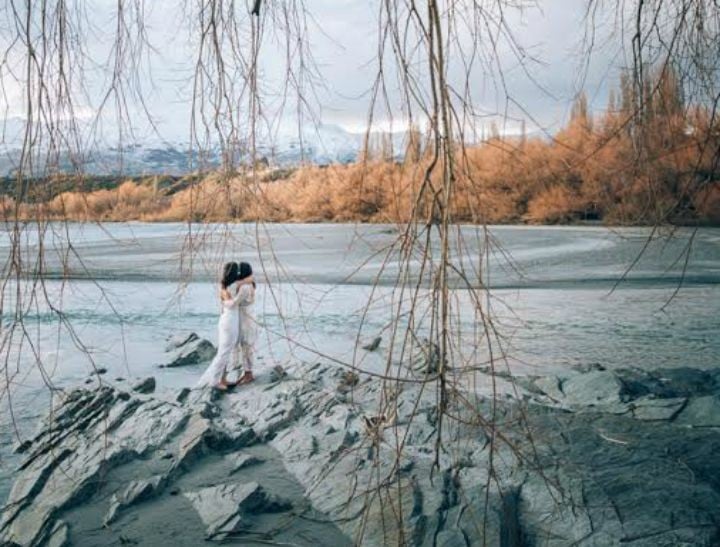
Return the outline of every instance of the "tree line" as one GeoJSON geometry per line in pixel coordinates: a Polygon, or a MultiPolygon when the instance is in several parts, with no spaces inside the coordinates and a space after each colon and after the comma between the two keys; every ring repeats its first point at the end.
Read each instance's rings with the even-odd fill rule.
{"type": "MultiPolygon", "coordinates": [[[[614,225],[670,223],[691,224],[716,224],[720,222],[720,179],[717,161],[720,155],[720,126],[713,105],[688,104],[675,71],[667,66],[646,80],[639,93],[629,74],[622,74],[618,88],[610,92],[606,110],[592,116],[584,92],[576,98],[568,123],[554,135],[503,136],[495,129],[477,145],[462,147],[455,159],[451,212],[453,222],[484,223],[565,223],[596,221],[614,225]]],[[[216,221],[337,222],[405,222],[414,217],[433,222],[436,213],[431,181],[430,190],[420,191],[421,181],[433,155],[419,130],[408,131],[404,152],[398,160],[389,138],[368,139],[354,164],[306,165],[290,169],[255,168],[230,174],[217,172],[172,179],[165,177],[138,178],[100,186],[83,181],[71,189],[68,180],[50,182],[65,191],[35,193],[19,206],[22,217],[77,220],[216,221]]],[[[12,197],[4,197],[1,205],[7,216],[14,208],[12,197]]]]}

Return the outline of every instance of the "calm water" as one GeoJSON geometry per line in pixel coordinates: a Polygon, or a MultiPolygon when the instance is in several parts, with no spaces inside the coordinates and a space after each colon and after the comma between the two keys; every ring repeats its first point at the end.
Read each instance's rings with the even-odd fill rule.
{"type": "MultiPolygon", "coordinates": [[[[25,321],[43,370],[25,346],[5,349],[13,397],[7,399],[5,378],[1,379],[3,413],[0,419],[0,499],[4,499],[15,460],[10,449],[16,441],[15,426],[20,435],[32,434],[37,418],[47,411],[49,397],[46,382],[62,388],[84,382],[95,366],[109,369],[103,380],[121,384],[133,378],[153,374],[162,388],[192,385],[203,368],[159,369],[167,336],[193,331],[214,341],[218,309],[213,282],[219,264],[228,259],[252,261],[260,283],[256,311],[261,326],[257,350],[259,371],[293,359],[318,359],[327,356],[381,370],[389,352],[385,340],[378,353],[354,352],[356,340],[367,341],[386,331],[398,301],[399,234],[393,226],[308,225],[220,226],[188,229],[187,225],[111,224],[100,227],[95,225],[50,226],[41,239],[47,254],[42,273],[50,302],[64,313],[70,327],[61,325],[57,316],[42,299],[29,306],[25,321]],[[68,238],[74,245],[68,253],[68,238]]],[[[610,229],[590,227],[491,227],[488,233],[464,226],[453,239],[453,260],[475,286],[482,280],[493,288],[489,302],[502,338],[498,341],[508,356],[509,365],[520,373],[598,362],[608,367],[637,366],[648,368],[686,366],[706,368],[720,366],[720,229],[702,229],[692,237],[689,230],[652,240],[623,283],[610,291],[647,243],[648,229],[610,229]],[[674,300],[665,306],[681,279],[684,284],[674,300]],[[490,266],[478,269],[481,257],[488,257],[490,266]]],[[[473,333],[476,322],[470,297],[459,275],[453,276],[455,325],[461,332],[459,350],[465,359],[481,362],[487,358],[487,347],[474,348],[473,333]]],[[[21,235],[25,263],[33,265],[39,239],[37,231],[28,227],[21,235]]],[[[414,283],[421,268],[421,255],[412,255],[407,280],[414,283]]],[[[15,285],[6,289],[3,315],[9,318],[13,309],[15,285]]],[[[7,260],[11,234],[0,231],[0,259],[7,260]]],[[[430,239],[429,255],[436,253],[437,241],[430,239]]],[[[28,281],[23,281],[19,289],[28,291],[28,281]]]]}

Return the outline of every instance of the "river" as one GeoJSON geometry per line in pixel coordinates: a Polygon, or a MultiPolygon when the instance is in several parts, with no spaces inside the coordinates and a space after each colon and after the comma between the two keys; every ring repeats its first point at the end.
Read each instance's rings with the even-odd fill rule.
{"type": "MultiPolygon", "coordinates": [[[[414,287],[424,266],[419,239],[414,251],[401,260],[404,235],[395,225],[212,225],[122,223],[118,224],[50,224],[39,238],[36,226],[25,226],[19,237],[25,266],[39,271],[44,288],[38,301],[31,300],[32,277],[5,285],[3,304],[3,356],[7,373],[0,379],[2,412],[0,420],[0,500],[4,499],[18,457],[11,452],[18,438],[31,434],[49,406],[51,385],[59,388],[82,384],[97,366],[108,370],[102,381],[120,384],[153,374],[161,387],[191,386],[201,373],[201,365],[171,370],[157,366],[166,361],[165,341],[172,334],[194,332],[215,342],[218,307],[213,281],[223,260],[247,260],[253,264],[259,284],[256,312],[261,327],[257,346],[258,372],[292,359],[334,359],[381,371],[388,361],[388,330],[397,309],[399,286],[414,287]],[[24,316],[27,338],[21,350],[17,330],[11,341],[7,335],[19,288],[26,310],[24,316]],[[356,351],[356,341],[371,340],[380,333],[385,339],[377,353],[356,351]],[[41,238],[44,249],[42,269],[35,263],[41,238]]],[[[597,363],[609,368],[631,366],[647,368],[690,366],[709,369],[720,365],[720,228],[682,229],[672,234],[657,234],[648,244],[649,228],[491,226],[486,230],[464,225],[452,236],[450,261],[465,274],[451,273],[454,324],[468,360],[486,361],[488,348],[467,349],[477,340],[477,322],[469,287],[490,286],[482,301],[498,328],[497,346],[507,357],[502,364],[519,373],[597,363]]],[[[11,246],[10,226],[0,233],[0,258],[6,265],[11,246]]],[[[434,235],[426,242],[437,266],[438,241],[434,235]]]]}

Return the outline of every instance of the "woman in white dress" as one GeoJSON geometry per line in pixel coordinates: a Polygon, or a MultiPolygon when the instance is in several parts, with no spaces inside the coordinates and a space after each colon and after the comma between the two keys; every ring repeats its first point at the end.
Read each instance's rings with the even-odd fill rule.
{"type": "Polygon", "coordinates": [[[240,385],[250,383],[255,379],[253,373],[254,347],[256,335],[256,328],[253,308],[256,285],[253,279],[253,273],[251,265],[242,261],[239,265],[239,273],[238,278],[242,284],[238,288],[239,328],[235,357],[236,369],[242,367],[243,373],[236,384],[240,385]],[[242,356],[242,365],[240,361],[239,356],[242,356]]]}
{"type": "Polygon", "coordinates": [[[222,390],[227,390],[229,386],[226,380],[226,374],[232,360],[234,351],[238,343],[240,323],[240,313],[239,304],[247,300],[247,290],[243,290],[243,286],[248,286],[253,281],[239,281],[239,267],[237,263],[231,262],[224,265],[222,277],[220,283],[220,294],[221,312],[218,324],[218,348],[216,356],[203,374],[195,387],[212,386],[222,390]],[[240,285],[234,295],[231,287],[236,284],[240,285]]]}

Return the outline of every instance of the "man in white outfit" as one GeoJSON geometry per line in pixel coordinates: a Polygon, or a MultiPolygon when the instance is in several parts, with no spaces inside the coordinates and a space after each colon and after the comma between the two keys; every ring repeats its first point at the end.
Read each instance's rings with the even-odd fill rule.
{"type": "Polygon", "coordinates": [[[256,285],[253,279],[253,274],[251,264],[242,261],[239,265],[239,278],[240,284],[238,292],[239,315],[237,344],[234,351],[234,361],[236,369],[243,368],[243,375],[237,380],[237,385],[247,384],[254,381],[253,366],[255,335],[256,326],[253,311],[255,296],[256,285]]]}

